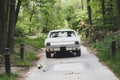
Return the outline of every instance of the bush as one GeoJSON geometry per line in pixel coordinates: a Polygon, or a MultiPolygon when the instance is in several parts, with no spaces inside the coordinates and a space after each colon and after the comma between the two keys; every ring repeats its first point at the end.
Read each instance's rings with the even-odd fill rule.
{"type": "Polygon", "coordinates": [[[31,64],[32,62],[33,61],[38,59],[35,53],[34,53],[30,51],[26,53],[25,54],[25,60],[18,59],[18,61],[16,61],[16,64],[17,66],[28,67],[31,65],[33,64],[31,64]]]}
{"type": "Polygon", "coordinates": [[[0,75],[0,80],[16,80],[16,77],[19,75],[15,74],[6,75],[8,74],[4,74],[0,75]]]}
{"type": "Polygon", "coordinates": [[[15,37],[24,37],[25,35],[24,29],[20,27],[16,27],[15,32],[15,37]]]}
{"type": "Polygon", "coordinates": [[[36,38],[29,38],[25,39],[25,43],[26,45],[30,45],[34,47],[34,48],[41,49],[43,46],[44,48],[44,42],[46,37],[44,36],[40,36],[36,38]]]}
{"type": "MultiPolygon", "coordinates": [[[[21,38],[23,37],[19,38],[15,38],[15,42],[16,46],[19,46],[21,44],[19,43],[24,43],[26,49],[25,52],[26,50],[25,55],[25,60],[20,60],[19,57],[17,61],[15,61],[17,66],[20,66],[27,67],[31,65],[31,62],[38,59],[37,54],[36,56],[35,52],[33,52],[35,48],[35,50],[39,49],[38,50],[42,48],[43,46],[44,48],[44,41],[46,37],[46,35],[42,35],[40,36],[34,37],[28,36],[30,37],[25,37],[21,38]],[[26,47],[27,46],[29,47],[26,47]]],[[[20,53],[16,51],[18,51],[18,47],[16,47],[15,51],[17,52],[15,53],[20,53]]],[[[16,57],[15,57],[13,58],[18,58],[16,57]]]]}
{"type": "Polygon", "coordinates": [[[25,43],[23,44],[28,45],[38,49],[42,49],[40,48],[44,47],[44,43],[46,36],[47,35],[42,35],[34,38],[28,37],[18,37],[20,38],[16,37],[15,40],[15,44],[18,45],[22,43],[25,43]]]}
{"type": "Polygon", "coordinates": [[[101,61],[106,63],[113,71],[115,73],[119,76],[120,76],[120,49],[119,44],[120,46],[119,42],[120,44],[120,35],[119,35],[115,33],[113,34],[113,33],[107,36],[102,40],[98,42],[94,43],[91,43],[90,46],[92,46],[98,53],[97,54],[100,60],[101,61]],[[113,58],[111,51],[111,44],[112,40],[115,40],[116,42],[116,54],[113,58]]]}

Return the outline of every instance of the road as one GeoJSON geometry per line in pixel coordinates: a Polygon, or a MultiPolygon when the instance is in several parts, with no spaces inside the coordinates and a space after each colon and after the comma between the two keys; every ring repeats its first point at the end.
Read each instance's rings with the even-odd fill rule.
{"type": "Polygon", "coordinates": [[[81,57],[74,57],[52,58],[46,58],[43,56],[38,62],[38,64],[42,64],[44,66],[40,69],[39,69],[36,67],[34,67],[28,72],[26,78],[25,76],[25,80],[118,80],[114,74],[105,66],[100,63],[98,59],[95,55],[90,53],[86,47],[83,46],[81,47],[82,53],[81,57]]]}

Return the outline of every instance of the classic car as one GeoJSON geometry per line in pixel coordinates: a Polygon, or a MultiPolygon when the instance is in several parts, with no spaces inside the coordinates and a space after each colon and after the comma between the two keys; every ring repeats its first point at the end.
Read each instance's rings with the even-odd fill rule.
{"type": "Polygon", "coordinates": [[[49,32],[47,37],[45,41],[45,47],[46,57],[49,58],[51,57],[51,54],[55,54],[59,52],[59,54],[71,53],[71,52],[76,54],[76,56],[81,56],[81,51],[80,44],[81,46],[80,38],[75,30],[69,29],[62,29],[58,30],[53,30],[49,32]]]}

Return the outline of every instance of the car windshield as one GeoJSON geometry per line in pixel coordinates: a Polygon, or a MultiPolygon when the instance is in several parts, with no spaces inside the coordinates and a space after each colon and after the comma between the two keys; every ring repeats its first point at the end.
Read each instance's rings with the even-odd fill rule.
{"type": "Polygon", "coordinates": [[[75,37],[76,36],[74,31],[58,31],[54,32],[51,32],[49,37],[51,38],[62,37],[75,37]]]}

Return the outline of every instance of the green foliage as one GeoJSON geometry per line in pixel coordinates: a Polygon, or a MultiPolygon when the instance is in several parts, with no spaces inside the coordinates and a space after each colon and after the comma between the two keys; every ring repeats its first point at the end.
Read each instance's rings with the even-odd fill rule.
{"type": "Polygon", "coordinates": [[[16,77],[19,75],[15,74],[6,75],[8,74],[4,74],[0,75],[0,80],[16,80],[16,77]]]}
{"type": "Polygon", "coordinates": [[[15,45],[20,45],[21,43],[25,43],[25,40],[29,38],[25,37],[15,37],[15,45]]]}
{"type": "MultiPolygon", "coordinates": [[[[68,27],[73,28],[71,29],[79,30],[81,33],[81,30],[80,30],[83,26],[80,25],[81,20],[82,21],[86,22],[87,20],[87,13],[86,9],[81,10],[83,9],[81,7],[82,3],[81,5],[81,0],[66,0],[62,6],[64,17],[65,15],[65,19],[68,23],[68,27]]],[[[84,3],[85,5],[85,0],[84,3]]]]}
{"type": "Polygon", "coordinates": [[[51,1],[46,2],[44,5],[46,4],[48,6],[43,7],[40,9],[41,13],[41,17],[40,15],[41,20],[40,20],[42,28],[42,32],[45,33],[49,32],[51,30],[56,29],[59,27],[57,26],[62,26],[64,22],[63,16],[61,10],[61,5],[59,4],[61,4],[59,0],[55,2],[51,1]]]}
{"type": "Polygon", "coordinates": [[[119,48],[120,44],[119,45],[120,41],[120,35],[117,34],[119,33],[113,33],[115,34],[112,33],[108,36],[107,36],[102,40],[98,42],[94,43],[91,44],[91,45],[98,53],[97,54],[100,60],[101,61],[106,63],[119,77],[120,75],[120,61],[119,63],[120,59],[120,46],[119,48]],[[112,56],[111,49],[111,43],[114,39],[116,42],[116,55],[114,56],[112,56]]]}
{"type": "Polygon", "coordinates": [[[0,54],[0,59],[2,59],[2,54],[0,54]]]}
{"type": "MultiPolygon", "coordinates": [[[[42,34],[40,36],[36,36],[32,37],[33,36],[25,37],[20,37],[15,39],[15,41],[16,45],[20,45],[18,44],[23,43],[25,44],[25,48],[27,47],[28,46],[32,46],[32,50],[34,50],[34,48],[38,49],[42,49],[40,48],[44,47],[44,41],[46,37],[46,35],[42,34]]],[[[39,59],[38,58],[34,52],[30,50],[27,50],[25,49],[25,52],[26,50],[25,54],[25,60],[21,60],[19,56],[20,55],[12,55],[12,59],[14,59],[13,62],[15,62],[17,66],[28,67],[31,65],[32,61],[39,59]],[[14,61],[15,60],[17,61],[14,61]]],[[[17,48],[16,50],[18,51],[17,48]]],[[[15,52],[18,53],[20,52],[15,52]]]]}
{"type": "Polygon", "coordinates": [[[15,40],[15,44],[18,45],[22,43],[26,44],[24,45],[27,46],[25,45],[32,46],[35,48],[40,49],[43,47],[44,47],[44,43],[46,36],[45,34],[40,34],[42,35],[38,36],[32,38],[31,36],[29,37],[30,36],[26,37],[16,37],[15,40]]]}
{"type": "Polygon", "coordinates": [[[30,51],[31,52],[28,52],[25,56],[25,58],[31,61],[36,60],[37,60],[37,58],[36,54],[30,51]]]}
{"type": "Polygon", "coordinates": [[[24,29],[20,27],[16,27],[15,32],[15,37],[24,37],[25,35],[24,29]]]}
{"type": "Polygon", "coordinates": [[[16,66],[25,67],[29,67],[31,62],[29,61],[23,60],[19,60],[16,62],[16,66]]]}
{"type": "Polygon", "coordinates": [[[40,36],[36,38],[29,38],[25,39],[25,45],[30,45],[38,49],[42,49],[40,48],[44,47],[44,43],[46,36],[40,36]]]}
{"type": "Polygon", "coordinates": [[[57,29],[58,27],[63,25],[64,21],[63,15],[61,11],[61,4],[60,0],[35,0],[31,1],[28,0],[24,1],[23,2],[23,3],[21,7],[21,10],[19,14],[19,17],[17,25],[18,26],[23,28],[25,33],[27,34],[34,35],[38,34],[40,32],[46,33],[51,30],[53,29],[57,29]]]}
{"type": "Polygon", "coordinates": [[[94,1],[96,0],[92,0],[90,4],[92,9],[92,20],[94,25],[97,25],[102,27],[102,25],[104,30],[112,31],[116,31],[120,28],[116,25],[118,25],[117,18],[117,13],[116,0],[105,0],[104,5],[105,3],[104,7],[105,5],[105,13],[103,16],[102,11],[102,2],[99,0],[94,1]]]}
{"type": "Polygon", "coordinates": [[[16,63],[17,66],[28,67],[31,65],[32,61],[37,60],[37,58],[36,54],[30,51],[30,52],[25,53],[25,60],[18,59],[18,61],[16,63]]]}
{"type": "MultiPolygon", "coordinates": [[[[77,30],[81,33],[85,35],[85,32],[81,32],[85,29],[80,24],[81,21],[84,21],[87,26],[88,22],[87,6],[86,1],[87,0],[83,0],[83,2],[82,4],[81,0],[63,0],[65,1],[59,0],[31,0],[33,1],[27,0],[23,0],[23,5],[22,3],[21,9],[19,14],[19,18],[17,23],[17,27],[22,27],[20,28],[24,30],[21,30],[21,31],[26,34],[35,35],[39,33],[40,32],[47,33],[52,30],[54,29],[63,28],[71,28],[77,30]],[[83,4],[83,8],[82,7],[83,4]]],[[[102,11],[102,5],[101,0],[91,0],[90,3],[90,4],[92,11],[92,19],[93,25],[96,25],[102,28],[102,30],[113,31],[119,30],[117,29],[120,28],[116,25],[118,25],[117,20],[117,11],[116,0],[105,0],[105,13],[103,16],[102,11]]],[[[16,29],[16,35],[20,34],[19,33],[18,29],[17,31],[16,29]]],[[[97,26],[98,30],[99,32],[99,28],[97,26]]]]}
{"type": "MultiPolygon", "coordinates": [[[[42,49],[40,48],[44,47],[44,41],[46,37],[46,35],[44,34],[42,34],[38,36],[34,36],[20,37],[15,39],[16,45],[20,45],[18,44],[23,43],[25,44],[25,60],[21,60],[19,56],[19,54],[17,55],[12,55],[13,60],[14,58],[13,62],[15,62],[17,66],[28,67],[31,65],[32,61],[39,59],[38,58],[36,55],[32,50],[36,49],[42,49]],[[31,48],[33,49],[31,50],[30,51],[29,46],[32,46],[30,48],[31,48]],[[27,51],[27,47],[28,45],[28,49],[27,51]],[[14,61],[15,60],[17,61],[14,61]]],[[[18,51],[17,48],[16,51],[18,51]]],[[[16,53],[20,53],[18,52],[17,52],[16,53]]]]}

